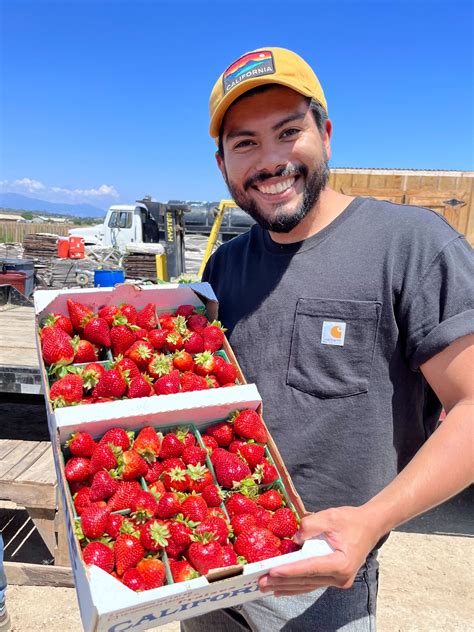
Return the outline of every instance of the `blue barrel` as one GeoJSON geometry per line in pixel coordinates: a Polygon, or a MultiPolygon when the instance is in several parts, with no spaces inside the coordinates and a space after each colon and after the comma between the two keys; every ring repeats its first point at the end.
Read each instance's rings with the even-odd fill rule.
{"type": "Polygon", "coordinates": [[[124,269],[112,270],[98,269],[94,271],[94,287],[112,287],[119,283],[123,283],[125,279],[124,269]]]}

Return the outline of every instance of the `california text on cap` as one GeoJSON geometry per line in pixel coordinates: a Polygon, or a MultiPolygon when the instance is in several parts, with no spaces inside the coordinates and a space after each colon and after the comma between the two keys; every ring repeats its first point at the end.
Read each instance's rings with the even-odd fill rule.
{"type": "Polygon", "coordinates": [[[246,92],[260,85],[277,83],[290,88],[307,97],[313,97],[327,110],[327,105],[324,93],[317,77],[309,65],[297,54],[289,50],[281,48],[269,47],[255,50],[245,54],[231,64],[219,78],[215,84],[210,97],[210,134],[214,139],[218,136],[222,121],[227,110],[236,99],[246,92]]]}

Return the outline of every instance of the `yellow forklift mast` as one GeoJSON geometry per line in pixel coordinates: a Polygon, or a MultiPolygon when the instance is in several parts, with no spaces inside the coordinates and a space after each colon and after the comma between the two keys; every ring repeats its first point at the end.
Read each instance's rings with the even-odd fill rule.
{"type": "Polygon", "coordinates": [[[232,208],[238,208],[236,203],[232,200],[221,200],[217,208],[217,209],[213,225],[211,230],[206,248],[199,272],[199,277],[202,277],[205,267],[212,253],[215,246],[222,222],[226,210],[232,208]]]}

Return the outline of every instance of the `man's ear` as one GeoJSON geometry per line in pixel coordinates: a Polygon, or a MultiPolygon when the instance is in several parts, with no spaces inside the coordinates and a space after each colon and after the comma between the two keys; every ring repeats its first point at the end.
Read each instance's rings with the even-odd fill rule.
{"type": "Polygon", "coordinates": [[[225,181],[227,182],[226,172],[225,167],[224,161],[219,151],[216,151],[215,156],[218,167],[225,181]]]}
{"type": "Polygon", "coordinates": [[[326,150],[327,160],[330,160],[331,156],[331,149],[330,142],[332,134],[332,125],[331,121],[327,118],[325,125],[325,129],[323,137],[323,143],[324,145],[326,150]]]}

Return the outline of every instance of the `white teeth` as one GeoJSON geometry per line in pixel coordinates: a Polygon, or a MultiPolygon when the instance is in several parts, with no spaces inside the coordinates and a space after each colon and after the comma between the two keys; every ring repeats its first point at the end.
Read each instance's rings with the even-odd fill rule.
{"type": "Polygon", "coordinates": [[[262,193],[267,194],[277,194],[282,192],[286,190],[292,186],[296,178],[292,177],[278,183],[268,186],[262,184],[257,187],[262,193]]]}

